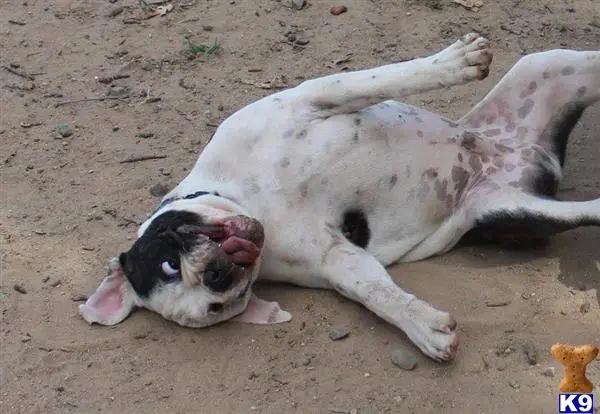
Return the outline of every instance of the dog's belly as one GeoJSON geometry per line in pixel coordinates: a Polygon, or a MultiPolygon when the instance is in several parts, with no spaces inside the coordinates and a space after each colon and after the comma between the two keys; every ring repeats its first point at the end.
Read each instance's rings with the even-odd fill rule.
{"type": "MultiPolygon", "coordinates": [[[[180,185],[191,190],[215,190],[239,203],[274,232],[282,231],[290,221],[316,222],[320,226],[328,222],[342,229],[344,215],[349,211],[361,211],[367,219],[370,235],[367,248],[376,255],[393,247],[395,261],[432,234],[461,204],[469,190],[485,180],[481,162],[473,158],[474,152],[489,151],[485,148],[469,148],[466,144],[465,131],[456,124],[422,109],[390,101],[350,114],[318,119],[284,106],[274,115],[271,97],[247,107],[224,122],[199,158],[193,171],[180,185]]],[[[286,235],[284,240],[272,241],[277,244],[318,229],[300,226],[286,235]]],[[[279,252],[275,256],[290,249],[274,247],[279,252]]],[[[478,157],[484,159],[493,154],[486,154],[478,157]]]]}

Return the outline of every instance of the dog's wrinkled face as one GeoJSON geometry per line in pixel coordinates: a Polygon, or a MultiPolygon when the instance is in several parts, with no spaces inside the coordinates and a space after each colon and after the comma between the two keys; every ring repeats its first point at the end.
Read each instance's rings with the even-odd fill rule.
{"type": "Polygon", "coordinates": [[[197,206],[191,210],[170,210],[156,216],[144,224],[140,230],[138,238],[129,251],[120,254],[109,262],[108,274],[94,293],[80,308],[80,313],[88,322],[113,325],[123,321],[135,307],[144,307],[160,314],[165,318],[189,327],[202,327],[212,325],[236,317],[242,321],[257,323],[276,323],[289,320],[291,316],[279,308],[277,304],[262,301],[251,294],[251,285],[257,278],[264,239],[263,227],[257,220],[241,215],[232,215],[207,207],[203,209],[197,206]]]}
{"type": "Polygon", "coordinates": [[[231,318],[245,310],[251,294],[251,285],[257,273],[255,264],[259,257],[264,238],[263,228],[258,221],[244,216],[235,216],[209,222],[195,212],[170,210],[156,217],[128,251],[118,257],[125,275],[143,306],[160,314],[164,317],[185,326],[200,327],[211,325],[231,318]]]}

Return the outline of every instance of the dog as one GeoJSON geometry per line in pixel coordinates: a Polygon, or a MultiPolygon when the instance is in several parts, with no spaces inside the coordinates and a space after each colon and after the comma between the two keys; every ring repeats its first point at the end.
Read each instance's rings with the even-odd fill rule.
{"type": "Polygon", "coordinates": [[[586,107],[600,99],[600,51],[551,50],[522,57],[481,102],[457,122],[395,100],[409,96],[486,78],[493,56],[489,41],[473,32],[431,56],[369,69],[316,78],[253,102],[223,121],[189,173],[165,198],[141,227],[131,248],[110,260],[107,276],[79,310],[84,320],[109,326],[122,322],[135,307],[147,308],[185,327],[204,327],[228,320],[260,324],[288,322],[292,317],[275,302],[263,301],[251,292],[257,278],[310,287],[332,289],[361,304],[402,331],[427,356],[440,362],[454,359],[458,344],[455,318],[396,286],[385,269],[389,264],[420,260],[447,252],[466,236],[490,241],[542,239],[579,226],[600,225],[600,199],[582,202],[556,201],[569,134],[586,107]]]}

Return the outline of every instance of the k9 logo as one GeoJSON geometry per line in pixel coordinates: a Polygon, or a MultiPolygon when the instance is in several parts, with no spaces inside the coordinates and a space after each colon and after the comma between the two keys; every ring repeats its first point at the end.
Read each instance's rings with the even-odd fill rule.
{"type": "Polygon", "coordinates": [[[568,393],[563,394],[559,394],[558,403],[559,414],[571,414],[592,413],[594,412],[593,403],[593,394],[586,394],[568,393]]]}

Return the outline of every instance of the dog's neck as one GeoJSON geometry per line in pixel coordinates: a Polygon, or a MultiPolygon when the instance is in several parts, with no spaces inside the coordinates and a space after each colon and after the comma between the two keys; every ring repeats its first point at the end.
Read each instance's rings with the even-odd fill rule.
{"type": "Polygon", "coordinates": [[[218,192],[215,191],[211,192],[207,191],[196,191],[196,192],[188,194],[182,197],[176,196],[169,197],[163,200],[156,209],[152,212],[150,216],[154,216],[159,210],[175,201],[183,199],[192,199],[203,196],[208,195],[213,195],[219,197],[221,197],[218,192]]]}

